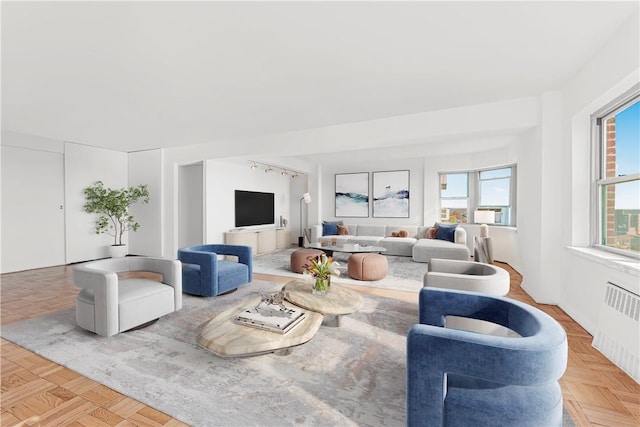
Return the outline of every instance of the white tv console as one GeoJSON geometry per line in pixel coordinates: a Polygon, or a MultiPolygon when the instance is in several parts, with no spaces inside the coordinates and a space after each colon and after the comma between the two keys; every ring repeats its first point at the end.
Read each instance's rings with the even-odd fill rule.
{"type": "Polygon", "coordinates": [[[281,227],[274,228],[254,229],[236,229],[225,233],[225,243],[230,244],[249,246],[252,247],[254,256],[260,254],[273,251],[277,249],[283,249],[291,246],[291,234],[290,229],[281,227]]]}

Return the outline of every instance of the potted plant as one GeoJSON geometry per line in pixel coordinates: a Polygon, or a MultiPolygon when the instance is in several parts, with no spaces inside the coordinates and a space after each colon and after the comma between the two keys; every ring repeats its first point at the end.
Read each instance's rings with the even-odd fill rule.
{"type": "Polygon", "coordinates": [[[339,265],[333,258],[328,256],[324,253],[317,256],[308,258],[308,263],[303,266],[303,273],[312,275],[315,278],[312,289],[312,294],[317,295],[324,295],[328,292],[330,284],[330,276],[334,275],[336,276],[340,274],[336,267],[339,265]]]}
{"type": "Polygon", "coordinates": [[[103,182],[98,181],[83,190],[86,200],[84,207],[85,212],[90,213],[95,213],[100,215],[96,221],[95,226],[95,230],[96,234],[106,233],[110,235],[114,236],[114,243],[110,248],[110,254],[112,257],[123,256],[127,255],[127,250],[126,245],[122,243],[122,237],[125,231],[131,230],[137,231],[140,226],[129,212],[129,207],[136,202],[148,203],[149,199],[149,193],[147,185],[139,185],[135,187],[117,189],[105,188],[103,182]]]}

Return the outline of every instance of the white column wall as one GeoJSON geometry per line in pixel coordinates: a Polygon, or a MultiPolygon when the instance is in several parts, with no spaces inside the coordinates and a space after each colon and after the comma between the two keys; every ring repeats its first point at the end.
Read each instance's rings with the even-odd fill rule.
{"type": "Polygon", "coordinates": [[[129,244],[129,253],[137,255],[162,256],[164,222],[162,212],[162,206],[164,194],[164,190],[162,177],[163,173],[163,150],[153,150],[128,153],[128,177],[129,187],[147,184],[150,195],[149,204],[136,203],[131,207],[130,212],[141,226],[137,232],[130,232],[128,236],[129,244]]]}
{"type": "Polygon", "coordinates": [[[536,222],[535,234],[529,234],[521,243],[531,253],[533,249],[540,252],[534,256],[539,264],[531,263],[531,268],[526,270],[536,272],[531,276],[525,275],[522,285],[523,289],[539,303],[558,304],[562,287],[562,267],[561,258],[548,248],[562,246],[563,221],[561,217],[563,195],[561,191],[566,175],[563,171],[563,141],[562,137],[563,123],[562,94],[557,91],[543,93],[540,99],[541,118],[538,139],[532,146],[530,156],[541,159],[538,167],[531,170],[534,174],[526,174],[524,179],[534,181],[538,186],[529,184],[525,197],[532,194],[539,205],[528,206],[531,210],[525,213],[525,217],[536,222]],[[532,218],[531,211],[535,213],[540,218],[532,218]]]}
{"type": "Polygon", "coordinates": [[[184,247],[204,244],[205,237],[205,166],[203,161],[191,164],[178,166],[178,204],[177,215],[178,247],[184,247]]]}
{"type": "Polygon", "coordinates": [[[522,141],[517,146],[518,165],[517,212],[517,256],[520,262],[519,272],[523,275],[522,288],[529,287],[535,289],[542,283],[542,246],[541,235],[542,219],[541,215],[542,197],[542,180],[541,176],[542,164],[542,157],[540,145],[541,129],[537,128],[533,131],[522,141]]]}

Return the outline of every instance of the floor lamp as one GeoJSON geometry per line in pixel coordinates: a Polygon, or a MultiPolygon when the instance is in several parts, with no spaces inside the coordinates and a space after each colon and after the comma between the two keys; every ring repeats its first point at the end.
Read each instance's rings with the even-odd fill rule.
{"type": "Polygon", "coordinates": [[[304,193],[301,199],[300,200],[300,233],[298,241],[298,245],[299,247],[303,247],[305,246],[304,241],[306,235],[306,231],[303,227],[303,200],[308,205],[311,201],[311,197],[309,193],[304,193]]]}

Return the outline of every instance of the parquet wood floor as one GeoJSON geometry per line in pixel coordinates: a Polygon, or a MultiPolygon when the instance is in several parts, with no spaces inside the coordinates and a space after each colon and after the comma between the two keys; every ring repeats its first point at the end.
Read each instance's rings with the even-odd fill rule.
{"type": "MultiPolygon", "coordinates": [[[[52,362],[2,338],[0,345],[1,366],[0,426],[40,426],[61,425],[78,427],[117,426],[186,426],[182,422],[52,362]]],[[[537,305],[520,287],[522,276],[505,264],[500,264],[511,273],[511,289],[509,296],[542,309],[560,322],[566,330],[569,338],[569,358],[567,371],[561,380],[565,407],[579,426],[640,426],[640,386],[591,346],[592,337],[557,306],[537,305]]],[[[78,289],[72,283],[71,266],[61,266],[0,275],[0,325],[73,307],[78,289]]],[[[394,291],[377,288],[351,287],[364,294],[384,296],[417,303],[417,293],[394,291]]],[[[256,274],[256,279],[286,282],[290,278],[256,274]]]]}

